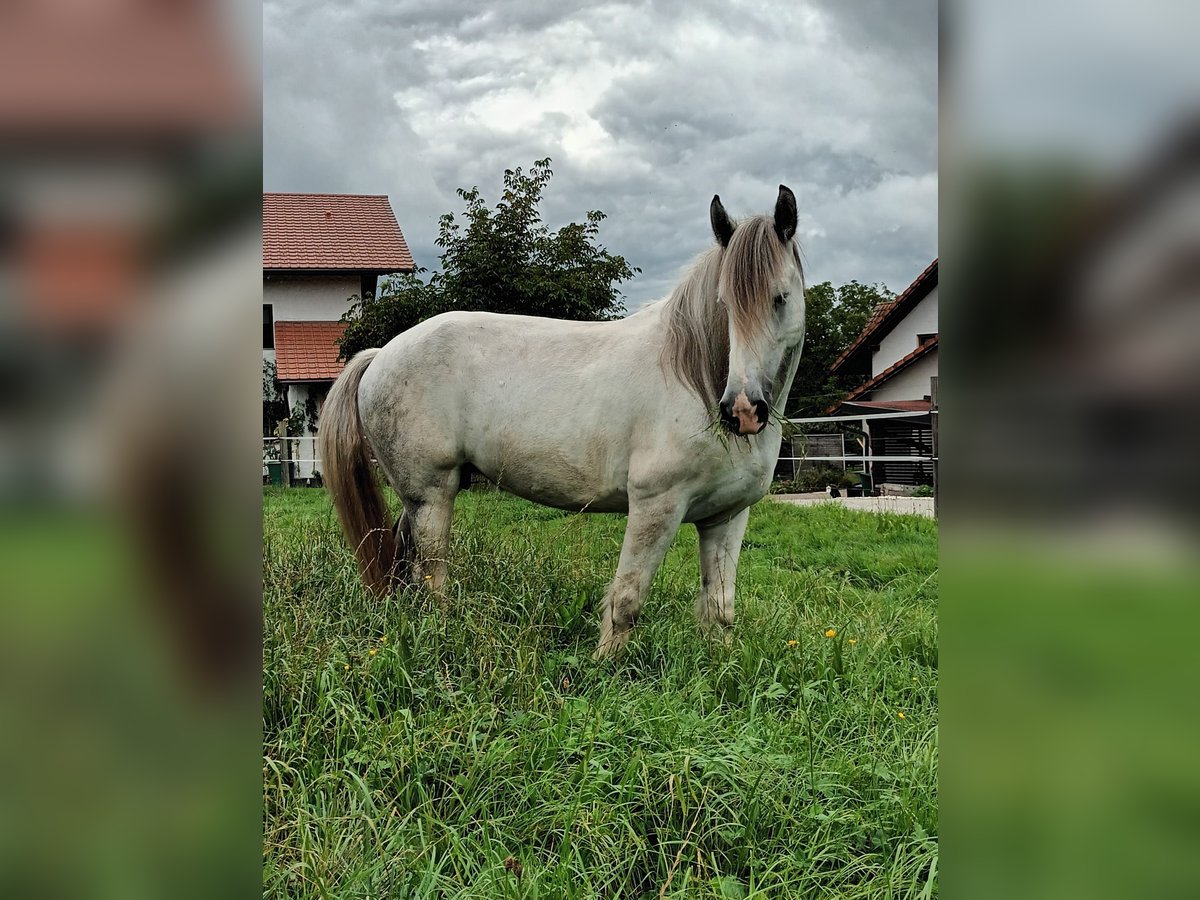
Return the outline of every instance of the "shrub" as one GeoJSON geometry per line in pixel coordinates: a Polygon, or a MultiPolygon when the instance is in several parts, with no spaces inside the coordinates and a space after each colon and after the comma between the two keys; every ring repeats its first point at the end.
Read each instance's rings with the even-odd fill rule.
{"type": "Polygon", "coordinates": [[[829,484],[844,488],[858,483],[857,475],[829,465],[823,464],[801,469],[793,480],[778,480],[771,485],[771,493],[805,493],[825,490],[829,484]]]}

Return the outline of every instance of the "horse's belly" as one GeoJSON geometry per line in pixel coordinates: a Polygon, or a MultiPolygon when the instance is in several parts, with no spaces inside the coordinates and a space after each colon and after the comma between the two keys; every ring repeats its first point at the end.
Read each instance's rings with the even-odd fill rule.
{"type": "Polygon", "coordinates": [[[577,445],[570,449],[536,444],[529,441],[501,441],[480,441],[468,451],[469,461],[490,481],[502,489],[536,503],[574,511],[625,512],[628,508],[627,481],[614,468],[607,454],[594,445],[577,445]]]}
{"type": "Polygon", "coordinates": [[[518,483],[511,480],[496,482],[500,488],[515,495],[539,504],[576,512],[593,512],[626,513],[628,509],[628,499],[626,492],[613,490],[606,493],[600,493],[572,490],[569,486],[540,483],[518,483]]]}

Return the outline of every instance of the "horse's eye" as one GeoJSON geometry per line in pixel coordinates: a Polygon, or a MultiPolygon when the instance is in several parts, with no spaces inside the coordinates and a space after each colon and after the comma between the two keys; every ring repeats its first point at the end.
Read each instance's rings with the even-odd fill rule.
{"type": "Polygon", "coordinates": [[[780,308],[785,304],[788,297],[788,295],[786,294],[775,295],[774,302],[776,308],[780,308]]]}

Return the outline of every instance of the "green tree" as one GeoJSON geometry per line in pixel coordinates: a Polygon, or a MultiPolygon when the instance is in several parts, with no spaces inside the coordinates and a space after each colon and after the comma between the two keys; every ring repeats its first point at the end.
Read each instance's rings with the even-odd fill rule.
{"type": "Polygon", "coordinates": [[[553,232],[542,220],[539,204],[552,175],[549,158],[536,161],[527,173],[520,168],[505,170],[501,200],[490,207],[476,187],[456,191],[467,207],[457,218],[454,212],[441,216],[437,243],[441,250],[441,270],[423,281],[424,271],[388,280],[379,297],[356,298],[343,320],[348,324],[340,344],[343,359],[366,347],[377,346],[426,318],[448,310],[477,310],[578,320],[616,319],[625,311],[617,285],[641,271],[598,244],[599,227],[606,215],[598,210],[587,211],[584,222],[571,223],[553,232]]]}
{"type": "Polygon", "coordinates": [[[422,280],[428,270],[419,268],[413,273],[391,276],[382,284],[379,296],[352,297],[350,307],[340,320],[347,324],[340,340],[340,354],[343,359],[348,359],[363,348],[381,347],[393,337],[424,320],[451,308],[435,282],[422,280]]]}
{"type": "Polygon", "coordinates": [[[836,288],[828,281],[807,287],[805,293],[806,333],[802,355],[786,408],[787,415],[793,417],[818,416],[857,385],[852,383],[853,377],[831,375],[830,368],[839,355],[860,335],[876,305],[893,300],[895,295],[883,285],[865,285],[853,280],[836,288]]]}

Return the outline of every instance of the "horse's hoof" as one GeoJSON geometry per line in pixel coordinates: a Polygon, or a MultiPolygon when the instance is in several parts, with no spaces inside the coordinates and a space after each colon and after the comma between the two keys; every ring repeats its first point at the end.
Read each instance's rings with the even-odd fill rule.
{"type": "Polygon", "coordinates": [[[601,661],[613,658],[624,646],[628,639],[628,636],[622,637],[615,635],[606,638],[602,638],[593,654],[593,661],[601,661]]]}

